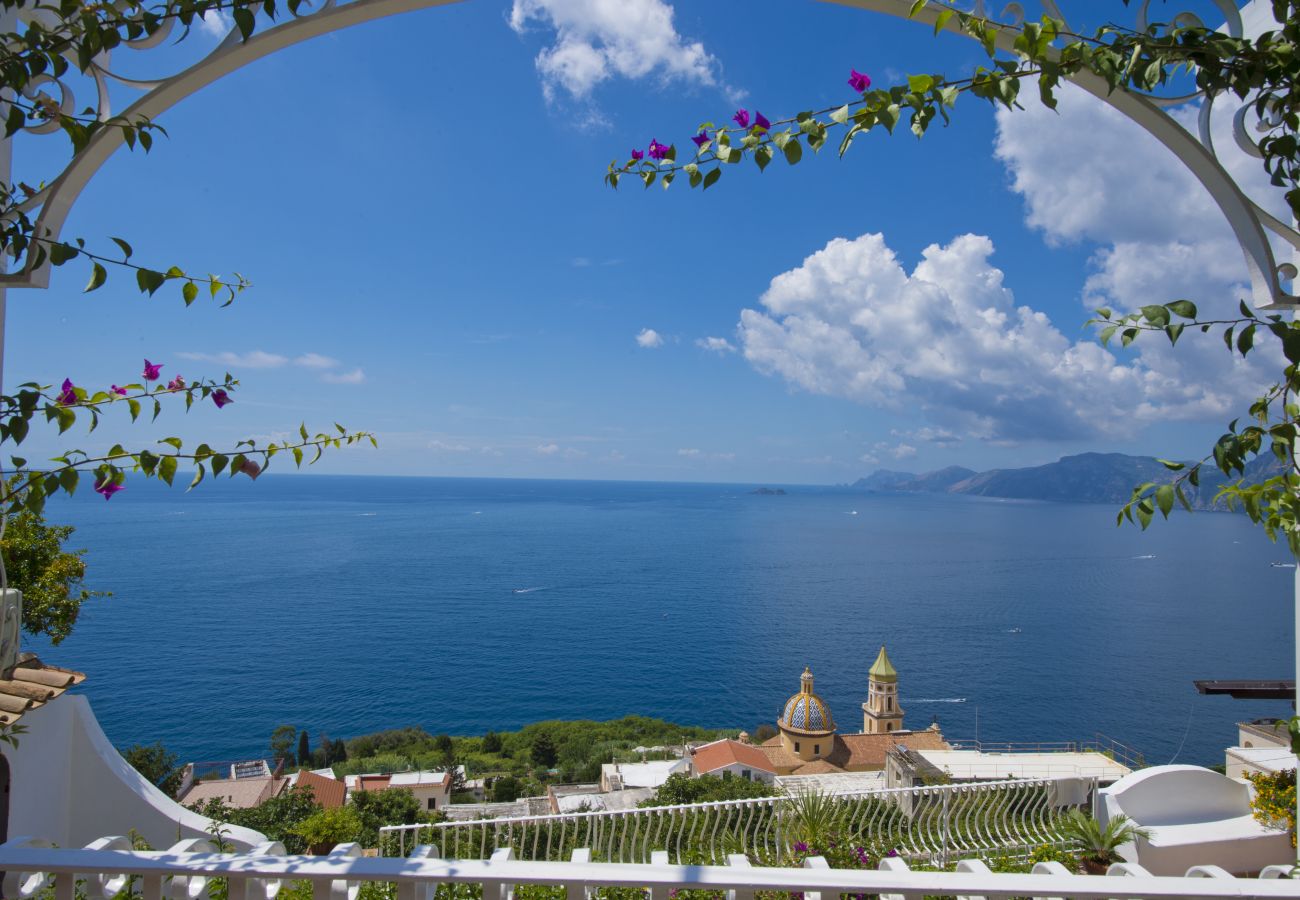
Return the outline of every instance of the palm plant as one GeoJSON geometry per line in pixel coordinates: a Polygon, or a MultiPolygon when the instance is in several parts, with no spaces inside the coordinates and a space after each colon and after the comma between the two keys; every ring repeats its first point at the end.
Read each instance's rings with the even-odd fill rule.
{"type": "Polygon", "coordinates": [[[790,818],[790,837],[810,848],[825,850],[838,835],[845,823],[844,806],[833,796],[814,791],[795,794],[787,801],[790,818]]]}
{"type": "Polygon", "coordinates": [[[1111,864],[1119,860],[1117,850],[1122,845],[1150,835],[1148,831],[1132,823],[1128,817],[1122,814],[1112,817],[1104,828],[1097,820],[1078,809],[1073,809],[1061,822],[1062,835],[1074,845],[1073,849],[1079,856],[1085,867],[1091,871],[1102,871],[1111,864]]]}

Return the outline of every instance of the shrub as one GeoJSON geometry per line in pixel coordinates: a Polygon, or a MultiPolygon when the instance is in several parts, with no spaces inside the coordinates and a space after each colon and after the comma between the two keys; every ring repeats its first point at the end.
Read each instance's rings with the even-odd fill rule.
{"type": "Polygon", "coordinates": [[[1270,826],[1288,828],[1290,832],[1291,846],[1296,847],[1296,769],[1291,769],[1271,774],[1252,774],[1246,775],[1256,789],[1251,802],[1254,816],[1259,821],[1270,826]]]}

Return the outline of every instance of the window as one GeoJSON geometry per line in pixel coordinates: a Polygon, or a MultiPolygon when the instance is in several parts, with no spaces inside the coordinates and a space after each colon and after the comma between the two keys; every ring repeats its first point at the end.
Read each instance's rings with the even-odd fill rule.
{"type": "Polygon", "coordinates": [[[800,752],[800,743],[796,741],[794,744],[794,749],[796,753],[800,752]]]}
{"type": "Polygon", "coordinates": [[[437,802],[436,798],[430,797],[428,800],[428,810],[435,810],[437,802]]]}
{"type": "Polygon", "coordinates": [[[813,752],[816,756],[820,753],[820,746],[818,745],[814,745],[814,749],[813,752]]]}
{"type": "Polygon", "coordinates": [[[894,727],[894,723],[887,723],[887,731],[892,731],[894,727]]]}
{"type": "Polygon", "coordinates": [[[752,780],[751,770],[742,770],[741,776],[746,780],[752,780]]]}

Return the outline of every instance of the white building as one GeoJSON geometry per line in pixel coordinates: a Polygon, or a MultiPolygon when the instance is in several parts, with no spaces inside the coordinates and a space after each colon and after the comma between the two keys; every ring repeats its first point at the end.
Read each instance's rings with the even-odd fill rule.
{"type": "Polygon", "coordinates": [[[776,771],[767,754],[755,746],[730,739],[723,739],[691,749],[690,768],[692,776],[711,775],[721,777],[725,775],[772,784],[776,776],[776,771]]]}
{"type": "Polygon", "coordinates": [[[690,767],[689,761],[682,759],[634,763],[610,763],[602,765],[599,785],[602,792],[610,792],[634,788],[645,788],[656,789],[664,783],[671,774],[688,772],[690,767]]]}
{"type": "Polygon", "coordinates": [[[345,775],[345,784],[350,797],[358,792],[382,790],[393,788],[409,790],[419,802],[422,809],[429,810],[441,809],[449,805],[451,800],[452,774],[445,771],[427,771],[423,770],[386,774],[345,775]]]}

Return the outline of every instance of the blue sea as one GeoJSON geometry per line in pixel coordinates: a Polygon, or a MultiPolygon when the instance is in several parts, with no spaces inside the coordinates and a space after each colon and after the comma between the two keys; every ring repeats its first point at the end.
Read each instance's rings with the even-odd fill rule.
{"type": "Polygon", "coordinates": [[[1270,566],[1287,558],[1241,515],[1181,514],[1144,532],[1115,526],[1115,508],[935,495],[874,495],[790,485],[785,496],[757,496],[736,485],[273,475],[205,484],[189,494],[137,479],[107,504],[94,494],[50,504],[48,518],[77,525],[72,545],[87,548],[88,586],[114,595],[88,604],[73,636],[57,647],[27,643],[47,660],[89,673],[83,689],[116,745],[160,741],[187,760],[225,760],[264,753],[271,730],[284,722],[335,738],[414,724],[434,733],[475,734],[551,718],[611,718],[636,713],[693,725],[750,730],[774,720],[807,664],[842,730],[860,731],[868,668],[884,643],[897,669],[907,727],[927,727],[936,717],[948,738],[993,741],[1084,741],[1100,733],[1133,746],[1151,762],[1219,763],[1239,720],[1290,713],[1289,704],[1197,695],[1193,678],[1294,678],[1293,569],[1270,566]]]}

